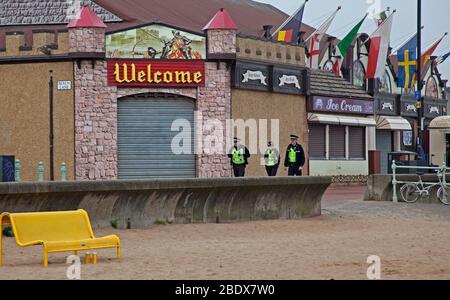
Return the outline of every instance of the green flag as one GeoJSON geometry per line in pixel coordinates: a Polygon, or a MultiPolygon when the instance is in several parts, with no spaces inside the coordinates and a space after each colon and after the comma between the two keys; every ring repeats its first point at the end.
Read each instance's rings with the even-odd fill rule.
{"type": "Polygon", "coordinates": [[[346,35],[338,45],[337,47],[340,53],[339,53],[342,58],[342,59],[346,56],[348,48],[349,48],[357,36],[358,33],[361,27],[367,16],[367,14],[350,32],[346,35]]]}

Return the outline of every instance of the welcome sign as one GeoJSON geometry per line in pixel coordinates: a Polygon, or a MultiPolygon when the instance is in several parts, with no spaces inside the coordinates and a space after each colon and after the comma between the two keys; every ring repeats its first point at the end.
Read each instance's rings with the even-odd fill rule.
{"type": "Polygon", "coordinates": [[[147,87],[201,87],[205,86],[205,63],[202,61],[171,61],[149,60],[108,60],[108,83],[110,86],[147,87]]]}

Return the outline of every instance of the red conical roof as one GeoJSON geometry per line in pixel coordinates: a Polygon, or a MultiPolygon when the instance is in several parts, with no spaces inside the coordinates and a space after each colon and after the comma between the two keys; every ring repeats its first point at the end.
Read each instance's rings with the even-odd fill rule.
{"type": "Polygon", "coordinates": [[[238,28],[236,24],[233,20],[229,13],[223,8],[221,8],[211,20],[202,30],[220,29],[237,30],[238,28]]]}
{"type": "Polygon", "coordinates": [[[96,14],[90,7],[86,5],[81,10],[79,18],[71,21],[68,25],[67,27],[70,28],[104,28],[108,27],[105,24],[96,14]]]}

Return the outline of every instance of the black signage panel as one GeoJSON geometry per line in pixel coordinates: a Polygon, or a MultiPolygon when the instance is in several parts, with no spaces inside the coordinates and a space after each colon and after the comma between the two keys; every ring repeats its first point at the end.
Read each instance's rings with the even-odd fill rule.
{"type": "Polygon", "coordinates": [[[410,96],[402,95],[401,98],[400,108],[401,116],[417,118],[418,114],[418,112],[416,106],[416,100],[414,97],[410,96]]]}
{"type": "Polygon", "coordinates": [[[255,90],[264,91],[271,91],[272,80],[271,76],[272,68],[268,65],[253,63],[242,63],[244,62],[236,62],[233,81],[234,83],[234,87],[238,88],[255,90]]]}
{"type": "Polygon", "coordinates": [[[247,89],[261,91],[265,91],[298,95],[306,95],[309,86],[308,79],[309,77],[306,68],[292,68],[285,66],[266,64],[257,62],[237,61],[233,73],[233,87],[243,89],[247,89]]]}
{"type": "Polygon", "coordinates": [[[379,115],[390,115],[394,116],[398,114],[398,95],[394,94],[380,93],[375,95],[376,110],[376,114],[379,115]]]}
{"type": "Polygon", "coordinates": [[[447,114],[447,102],[444,100],[437,99],[425,98],[424,105],[424,115],[426,118],[433,119],[437,117],[442,116],[447,114]]]}
{"type": "Polygon", "coordinates": [[[305,95],[307,90],[307,73],[306,69],[290,69],[286,68],[274,67],[273,70],[273,91],[279,93],[285,93],[301,95],[305,95]]]}

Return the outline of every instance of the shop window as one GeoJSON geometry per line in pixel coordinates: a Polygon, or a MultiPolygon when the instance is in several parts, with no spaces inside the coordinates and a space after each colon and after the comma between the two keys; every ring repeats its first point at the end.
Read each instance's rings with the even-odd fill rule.
{"type": "Polygon", "coordinates": [[[350,159],[354,159],[363,160],[366,158],[366,132],[365,127],[349,127],[349,155],[350,159]]]}
{"type": "Polygon", "coordinates": [[[326,125],[318,124],[310,124],[309,129],[309,145],[310,157],[313,159],[326,159],[326,125]]]}
{"type": "Polygon", "coordinates": [[[345,160],[346,158],[346,127],[344,126],[331,126],[330,124],[329,129],[329,138],[330,140],[329,145],[330,159],[333,160],[345,160]]]}
{"type": "Polygon", "coordinates": [[[426,86],[425,95],[428,97],[435,98],[439,98],[439,92],[438,85],[435,78],[434,77],[430,77],[427,82],[426,86]]]}

